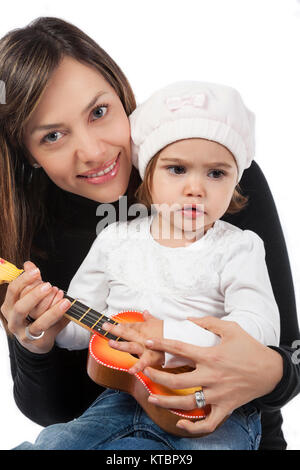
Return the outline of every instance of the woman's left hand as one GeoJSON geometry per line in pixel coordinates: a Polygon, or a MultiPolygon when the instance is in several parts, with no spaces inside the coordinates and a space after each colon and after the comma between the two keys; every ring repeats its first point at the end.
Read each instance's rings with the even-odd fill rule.
{"type": "MultiPolygon", "coordinates": [[[[175,374],[148,368],[143,372],[153,381],[173,389],[192,388],[202,387],[207,405],[211,404],[211,411],[206,419],[195,422],[180,419],[176,424],[191,433],[211,433],[236,409],[246,403],[271,392],[282,378],[283,372],[283,362],[280,354],[255,340],[236,323],[222,320],[212,317],[206,317],[201,319],[189,318],[193,322],[204,328],[209,330],[221,337],[220,343],[213,347],[199,347],[178,341],[159,339],[154,339],[145,343],[148,349],[167,352],[187,358],[195,363],[195,371],[175,374]]],[[[195,395],[191,394],[186,396],[173,396],[151,395],[148,401],[164,408],[172,408],[189,410],[196,408],[195,395]]]]}
{"type": "Polygon", "coordinates": [[[139,360],[127,371],[131,374],[134,374],[144,370],[145,367],[152,366],[150,367],[161,366],[164,362],[164,353],[159,351],[152,351],[145,347],[145,342],[149,337],[163,338],[163,321],[152,316],[146,309],[143,313],[144,322],[128,323],[119,323],[115,326],[110,323],[105,323],[102,328],[107,331],[118,337],[120,337],[127,341],[119,341],[109,340],[109,345],[115,349],[139,356],[139,360]]]}

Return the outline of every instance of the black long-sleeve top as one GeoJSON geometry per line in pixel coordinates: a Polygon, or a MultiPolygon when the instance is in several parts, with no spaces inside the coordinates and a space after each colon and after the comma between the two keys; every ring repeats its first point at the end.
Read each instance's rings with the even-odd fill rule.
{"type": "MultiPolygon", "coordinates": [[[[266,260],[275,297],[279,308],[281,319],[281,340],[279,348],[273,347],[283,358],[284,368],[282,380],[271,393],[254,401],[262,411],[262,437],[260,450],[274,449],[281,450],[287,447],[281,428],[282,420],[280,409],[300,391],[300,364],[293,364],[292,355],[294,351],[292,342],[300,338],[297,317],[292,278],[284,239],[274,202],[266,181],[258,165],[254,161],[251,166],[244,174],[240,184],[244,193],[250,197],[248,207],[236,215],[224,216],[225,220],[244,229],[254,230],[265,242],[266,260]]],[[[34,354],[22,347],[14,337],[8,337],[15,400],[18,407],[28,418],[43,426],[59,422],[65,422],[79,416],[94,400],[103,389],[91,380],[86,373],[87,350],[71,351],[54,346],[52,350],[45,354],[34,354]]],[[[101,218],[95,214],[99,203],[66,192],[54,187],[49,198],[49,209],[53,223],[47,228],[41,229],[35,238],[36,245],[47,253],[46,259],[38,256],[32,256],[32,260],[39,266],[43,279],[48,281],[66,291],[72,278],[87,254],[96,236],[96,228],[101,218]]],[[[118,203],[114,204],[118,215],[118,203]]]]}

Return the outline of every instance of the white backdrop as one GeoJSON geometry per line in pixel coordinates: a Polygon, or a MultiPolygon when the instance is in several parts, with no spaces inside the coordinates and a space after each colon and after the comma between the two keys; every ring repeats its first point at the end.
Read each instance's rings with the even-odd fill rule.
{"type": "MultiPolygon", "coordinates": [[[[300,293],[300,263],[298,203],[300,144],[299,140],[300,78],[299,52],[300,44],[300,0],[111,0],[107,1],[95,0],[76,1],[60,0],[29,0],[25,1],[11,0],[0,5],[0,37],[13,28],[24,26],[38,16],[58,16],[77,25],[95,39],[116,61],[124,71],[132,85],[139,103],[157,88],[181,79],[214,81],[236,87],[241,93],[248,107],[257,114],[257,144],[256,159],[266,175],[275,199],[283,227],[290,257],[298,305],[300,293]]],[[[5,334],[0,328],[0,374],[1,378],[0,397],[0,449],[9,449],[25,440],[33,440],[41,428],[23,416],[14,404],[5,334]]],[[[300,396],[283,408],[285,434],[289,449],[300,449],[300,428],[298,422],[300,411],[300,396]]]]}

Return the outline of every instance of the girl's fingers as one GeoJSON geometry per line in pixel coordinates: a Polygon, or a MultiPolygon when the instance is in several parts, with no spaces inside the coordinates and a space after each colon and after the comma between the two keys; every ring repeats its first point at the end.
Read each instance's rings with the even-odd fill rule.
{"type": "Polygon", "coordinates": [[[114,335],[123,339],[129,342],[135,342],[141,340],[140,334],[136,331],[133,326],[135,324],[123,324],[119,323],[115,325],[113,325],[109,323],[104,323],[102,327],[104,330],[109,332],[114,335]]]}
{"type": "Polygon", "coordinates": [[[146,310],[142,312],[143,314],[144,319],[146,320],[155,318],[154,316],[150,314],[148,310],[146,310]]]}
{"type": "Polygon", "coordinates": [[[134,342],[119,341],[109,340],[108,345],[109,343],[109,346],[120,351],[128,352],[128,353],[132,354],[139,355],[143,354],[144,348],[141,344],[134,342]]]}

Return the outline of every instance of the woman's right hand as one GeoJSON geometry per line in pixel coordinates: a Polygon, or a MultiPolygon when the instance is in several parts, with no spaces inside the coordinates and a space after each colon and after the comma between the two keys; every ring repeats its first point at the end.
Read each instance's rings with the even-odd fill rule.
{"type": "Polygon", "coordinates": [[[4,302],[1,307],[1,311],[7,321],[9,330],[18,340],[23,347],[34,353],[48,353],[52,348],[57,334],[66,326],[69,321],[62,316],[67,311],[71,304],[67,299],[63,299],[63,291],[42,281],[40,272],[33,262],[27,261],[24,265],[24,273],[9,284],[4,302]],[[25,328],[29,325],[29,333],[34,336],[39,336],[43,330],[44,334],[39,340],[30,340],[25,333],[25,328]],[[29,314],[34,321],[30,324],[26,318],[29,314]]]}

